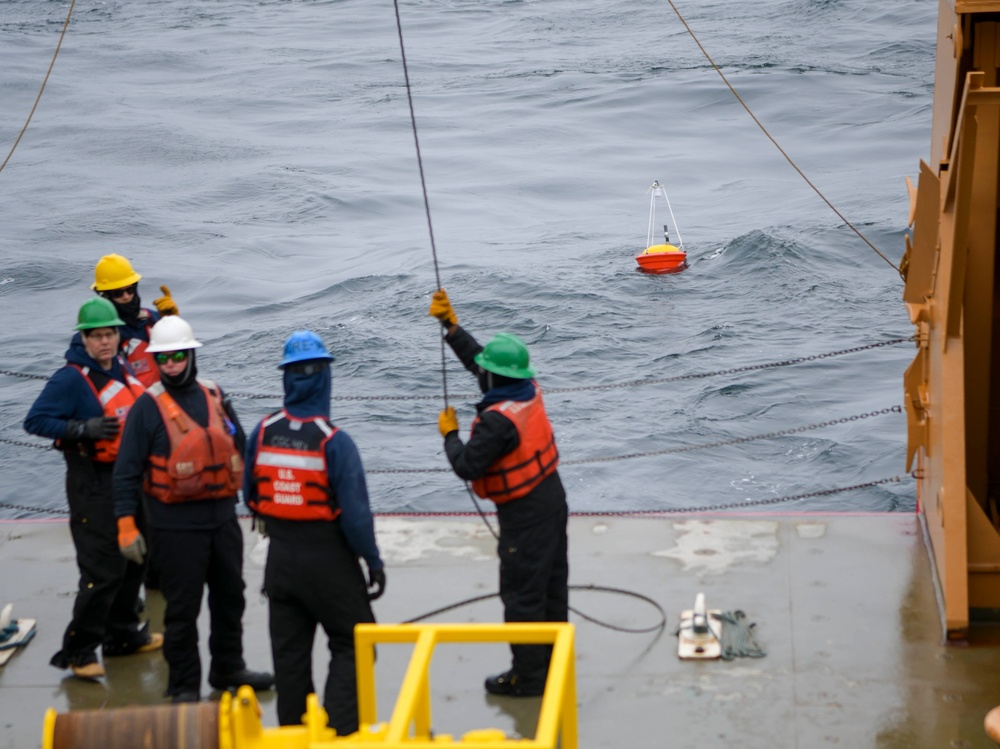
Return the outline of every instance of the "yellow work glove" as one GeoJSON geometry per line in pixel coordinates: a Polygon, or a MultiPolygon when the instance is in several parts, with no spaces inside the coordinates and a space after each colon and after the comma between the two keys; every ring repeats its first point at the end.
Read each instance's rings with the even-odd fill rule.
{"type": "Polygon", "coordinates": [[[439,417],[439,428],[441,435],[446,437],[450,433],[459,430],[459,425],[456,413],[454,408],[450,406],[440,412],[439,417]]]}
{"type": "Polygon", "coordinates": [[[457,317],[453,309],[447,294],[442,288],[432,294],[432,299],[429,310],[429,315],[436,318],[446,327],[453,325],[457,325],[457,317]]]}
{"type": "Polygon", "coordinates": [[[179,315],[178,307],[172,298],[169,288],[165,285],[161,285],[160,289],[164,296],[154,300],[154,305],[161,315],[179,315]]]}
{"type": "Polygon", "coordinates": [[[117,519],[118,533],[118,543],[121,554],[128,560],[140,565],[142,564],[147,549],[145,541],[137,527],[133,516],[124,516],[117,519]]]}

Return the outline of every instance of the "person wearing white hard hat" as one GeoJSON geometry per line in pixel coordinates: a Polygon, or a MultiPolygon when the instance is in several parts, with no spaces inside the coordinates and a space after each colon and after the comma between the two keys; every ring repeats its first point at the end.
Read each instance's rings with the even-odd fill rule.
{"type": "Polygon", "coordinates": [[[271,673],[248,671],[243,657],[242,618],[245,607],[242,533],[235,514],[237,493],[241,486],[245,435],[230,402],[216,383],[198,377],[195,351],[203,345],[194,336],[191,326],[177,315],[162,318],[151,330],[149,351],[154,357],[161,379],[136,400],[127,422],[113,478],[119,549],[124,557],[140,562],[147,553],[146,541],[134,522],[142,506],[147,508],[152,544],[160,572],[160,589],[166,601],[164,654],[169,667],[167,694],[174,702],[189,702],[201,699],[202,668],[199,655],[197,621],[206,585],[210,615],[210,653],[209,684],[216,689],[232,689],[247,684],[256,689],[270,689],[274,683],[271,673]]]}

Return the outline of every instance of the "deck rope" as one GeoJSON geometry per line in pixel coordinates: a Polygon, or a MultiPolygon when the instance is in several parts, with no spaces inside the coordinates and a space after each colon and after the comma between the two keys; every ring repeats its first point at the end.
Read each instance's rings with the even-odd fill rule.
{"type": "Polygon", "coordinates": [[[840,219],[850,229],[905,280],[902,270],[888,259],[874,244],[841,213],[823,193],[805,174],[755,115],[706,50],[672,0],[667,1],[689,34],[710,64],[759,128],[778,150],[790,165],[840,219]]]}
{"type": "Polygon", "coordinates": [[[63,27],[51,61],[38,93],[24,125],[18,135],[7,156],[0,165],[0,171],[1,173],[11,158],[22,137],[26,131],[36,109],[53,68],[67,30],[76,0],[71,1],[63,27]]]}
{"type": "MultiPolygon", "coordinates": [[[[401,59],[409,108],[410,119],[413,135],[428,229],[436,281],[438,289],[442,289],[436,246],[434,238],[430,207],[420,147],[406,54],[398,0],[394,0],[394,8],[401,55],[401,59]]],[[[441,355],[441,369],[444,406],[448,408],[448,397],[445,340],[446,333],[443,329],[440,337],[441,355]]]]}

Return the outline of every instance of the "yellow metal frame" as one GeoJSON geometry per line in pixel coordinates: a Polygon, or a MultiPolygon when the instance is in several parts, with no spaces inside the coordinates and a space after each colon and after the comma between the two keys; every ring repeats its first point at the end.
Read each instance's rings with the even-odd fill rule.
{"type": "Polygon", "coordinates": [[[309,696],[303,725],[266,729],[260,723],[261,711],[251,687],[242,687],[235,697],[225,694],[220,704],[219,749],[438,749],[444,746],[473,746],[477,749],[578,749],[574,637],[574,627],[567,623],[503,624],[358,625],[355,632],[360,731],[340,738],[327,725],[327,715],[314,694],[309,696]],[[508,739],[502,730],[489,728],[467,732],[458,740],[449,735],[431,734],[431,695],[429,674],[432,657],[439,643],[502,643],[554,645],[534,739],[508,739]],[[382,643],[412,643],[413,651],[389,722],[380,724],[377,713],[375,670],[375,645],[382,643]]]}

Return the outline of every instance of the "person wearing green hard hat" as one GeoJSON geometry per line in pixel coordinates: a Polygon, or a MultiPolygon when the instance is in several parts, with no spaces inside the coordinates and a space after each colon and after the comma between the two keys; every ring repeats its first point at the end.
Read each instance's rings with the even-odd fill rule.
{"type": "MultiPolygon", "coordinates": [[[[495,501],[499,525],[500,591],[506,622],[567,622],[568,613],[567,505],[565,491],[557,469],[559,456],[553,431],[544,407],[527,346],[516,334],[499,333],[482,347],[469,332],[461,328],[446,292],[440,288],[433,296],[428,314],[440,321],[446,332],[445,340],[465,367],[476,376],[484,398],[476,405],[477,414],[467,443],[462,441],[454,408],[449,406],[439,414],[439,427],[448,459],[456,475],[470,482],[477,496],[495,501]]],[[[485,689],[492,694],[519,697],[537,696],[543,694],[551,653],[551,645],[511,645],[512,668],[485,680],[485,689]]]]}
{"type": "Polygon", "coordinates": [[[100,258],[95,267],[93,289],[102,297],[113,303],[118,315],[122,320],[119,330],[121,337],[120,347],[135,376],[147,387],[159,381],[159,371],[148,348],[151,328],[164,316],[179,315],[178,308],[167,286],[161,284],[160,289],[163,295],[153,301],[154,309],[142,307],[137,285],[142,276],[136,272],[128,259],[118,254],[109,254],[100,258]]]}
{"type": "Polygon", "coordinates": [[[106,673],[97,653],[99,647],[105,657],[153,651],[162,647],[163,636],[149,633],[147,625],[141,623],[136,605],[145,567],[123,559],[118,552],[112,489],[113,468],[120,448],[122,427],[135,401],[145,391],[141,383],[132,376],[119,352],[119,326],[123,324],[113,304],[104,298],[92,298],[79,307],[75,334],[65,355],[66,364],[50,378],[30,409],[23,426],[28,433],[55,439],[55,446],[62,451],[67,465],[66,487],[70,516],[70,529],[80,572],[79,584],[70,624],[64,634],[61,650],[52,657],[51,665],[70,670],[77,678],[98,679],[106,673]]]}

